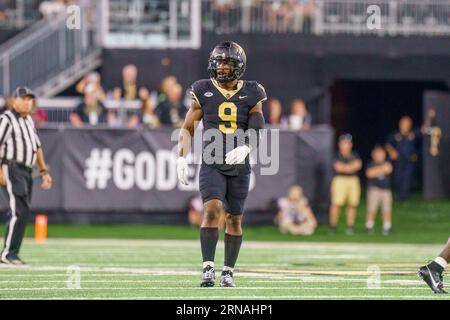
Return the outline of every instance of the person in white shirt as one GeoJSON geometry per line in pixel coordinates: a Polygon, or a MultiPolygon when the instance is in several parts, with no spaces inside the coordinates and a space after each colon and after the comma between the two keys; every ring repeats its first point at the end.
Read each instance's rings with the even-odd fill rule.
{"type": "Polygon", "coordinates": [[[306,130],[310,129],[311,125],[311,117],[307,110],[306,105],[303,100],[299,99],[294,99],[291,104],[291,113],[289,117],[289,129],[294,130],[306,130]]]}
{"type": "Polygon", "coordinates": [[[312,210],[308,203],[308,199],[303,194],[303,189],[299,186],[296,185],[289,188],[287,196],[279,199],[278,204],[279,210],[276,219],[276,223],[278,224],[280,232],[295,235],[312,235],[317,227],[317,221],[312,210]]]}

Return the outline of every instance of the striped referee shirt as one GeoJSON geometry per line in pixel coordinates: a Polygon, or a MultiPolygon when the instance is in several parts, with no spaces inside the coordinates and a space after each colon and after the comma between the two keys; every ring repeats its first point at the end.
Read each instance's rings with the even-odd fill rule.
{"type": "Polygon", "coordinates": [[[0,117],[0,158],[2,162],[6,160],[13,161],[31,168],[35,165],[38,148],[41,148],[41,143],[32,119],[30,115],[23,117],[14,110],[7,110],[0,117]]]}

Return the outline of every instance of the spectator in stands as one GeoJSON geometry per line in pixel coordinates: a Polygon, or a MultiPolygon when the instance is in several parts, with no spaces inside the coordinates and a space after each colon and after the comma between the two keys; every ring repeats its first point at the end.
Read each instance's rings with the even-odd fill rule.
{"type": "Polygon", "coordinates": [[[6,111],[8,110],[12,110],[14,103],[14,98],[10,96],[5,96],[4,99],[4,105],[2,109],[0,110],[0,114],[2,114],[6,111]]]}
{"type": "Polygon", "coordinates": [[[341,207],[347,204],[347,217],[346,222],[347,226],[346,233],[351,236],[354,232],[354,226],[356,214],[356,209],[359,204],[361,191],[360,182],[358,174],[362,167],[362,162],[358,154],[352,150],[353,146],[352,137],[350,134],[344,134],[339,137],[338,149],[339,149],[334,161],[334,177],[332,181],[331,188],[330,225],[330,232],[335,234],[341,207]]]}
{"type": "Polygon", "coordinates": [[[264,109],[267,110],[267,111],[265,115],[266,122],[275,128],[287,128],[287,119],[285,119],[282,115],[282,106],[280,100],[277,98],[270,98],[267,104],[267,108],[264,109]]]}
{"type": "Polygon", "coordinates": [[[267,17],[266,27],[272,32],[287,32],[286,13],[287,13],[286,6],[283,1],[279,0],[274,0],[264,4],[263,9],[264,11],[263,16],[267,17]]]}
{"type": "Polygon", "coordinates": [[[98,92],[99,99],[103,102],[106,100],[106,94],[101,84],[101,77],[99,73],[94,71],[90,72],[78,82],[75,88],[76,90],[79,94],[83,94],[84,92],[85,87],[90,84],[93,84],[96,88],[98,92]]]}
{"type": "MultiPolygon", "coordinates": [[[[201,196],[202,195],[197,195],[196,197],[192,198],[189,205],[188,214],[188,220],[190,225],[196,227],[200,227],[202,222],[203,216],[203,202],[201,196]]],[[[219,220],[219,230],[223,230],[225,227],[225,215],[223,212],[219,220]]]]}
{"type": "Polygon", "coordinates": [[[86,86],[84,94],[84,100],[74,109],[70,115],[70,121],[73,126],[77,127],[81,127],[85,124],[94,126],[108,124],[111,126],[113,126],[115,122],[115,116],[113,112],[109,112],[100,100],[99,100],[97,88],[92,84],[86,86]]]}
{"type": "Polygon", "coordinates": [[[161,89],[158,99],[158,104],[166,100],[167,98],[167,94],[170,89],[178,84],[177,79],[175,76],[171,75],[164,77],[162,81],[161,82],[160,91],[161,89]]]}
{"type": "Polygon", "coordinates": [[[314,0],[301,0],[299,4],[299,8],[298,9],[301,13],[301,19],[297,19],[296,23],[300,23],[302,32],[307,34],[311,33],[313,28],[316,9],[315,2],[314,0]]]}
{"type": "Polygon", "coordinates": [[[137,80],[138,72],[137,67],[133,64],[128,64],[123,67],[122,72],[122,86],[121,84],[122,97],[126,100],[134,100],[138,99],[139,88],[137,80]]]}
{"type": "Polygon", "coordinates": [[[299,18],[302,18],[302,13],[300,3],[296,0],[286,0],[282,5],[283,14],[282,21],[282,30],[283,32],[295,30],[295,24],[299,18]]]}
{"type": "Polygon", "coordinates": [[[139,125],[145,126],[153,129],[161,127],[161,124],[155,112],[155,106],[148,90],[142,87],[142,91],[139,95],[141,98],[141,110],[136,114],[131,115],[129,121],[129,126],[133,128],[139,125]]]}
{"type": "Polygon", "coordinates": [[[317,227],[317,221],[308,203],[308,199],[303,194],[303,189],[299,186],[296,185],[289,188],[287,197],[283,197],[278,200],[278,213],[275,222],[279,225],[279,230],[283,233],[288,233],[294,235],[312,235],[317,227]]]}
{"type": "Polygon", "coordinates": [[[294,130],[306,130],[310,129],[311,125],[311,117],[307,110],[306,105],[303,100],[299,99],[294,99],[291,104],[291,113],[289,117],[289,129],[294,130]]]}
{"type": "Polygon", "coordinates": [[[167,99],[162,102],[158,105],[156,109],[156,113],[162,125],[167,125],[175,127],[180,127],[183,121],[187,110],[182,101],[182,97],[183,91],[181,85],[176,84],[168,88],[167,95],[167,99]]]}
{"type": "Polygon", "coordinates": [[[66,7],[66,1],[64,0],[52,0],[48,1],[43,1],[39,6],[39,11],[42,15],[44,19],[51,19],[55,16],[65,11],[66,7]]]}
{"type": "Polygon", "coordinates": [[[381,145],[376,145],[372,151],[371,155],[372,159],[366,168],[367,186],[367,203],[366,226],[368,234],[373,234],[374,231],[375,219],[378,208],[381,207],[383,222],[383,234],[387,236],[390,232],[392,224],[392,193],[390,183],[390,179],[393,169],[391,163],[386,160],[386,152],[381,145]]]}
{"type": "Polygon", "coordinates": [[[237,28],[236,23],[230,23],[231,17],[238,15],[239,7],[238,1],[234,0],[217,0],[213,2],[216,13],[213,17],[214,19],[213,23],[215,28],[215,32],[219,33],[229,33],[235,31],[234,29],[237,28]]]}
{"type": "Polygon", "coordinates": [[[7,2],[6,4],[5,1],[0,1],[0,23],[2,23],[8,21],[8,17],[6,13],[6,11],[8,8],[7,2]]]}
{"type": "Polygon", "coordinates": [[[121,101],[122,99],[122,89],[118,87],[117,87],[112,90],[111,95],[112,100],[117,101],[121,101]]]}
{"type": "Polygon", "coordinates": [[[43,109],[37,106],[36,99],[34,99],[33,102],[32,117],[37,127],[48,123],[48,112],[43,109]]]}

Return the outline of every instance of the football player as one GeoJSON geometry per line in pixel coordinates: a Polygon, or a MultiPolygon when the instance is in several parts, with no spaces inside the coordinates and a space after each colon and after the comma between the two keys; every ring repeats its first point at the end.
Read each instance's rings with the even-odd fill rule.
{"type": "Polygon", "coordinates": [[[265,127],[261,103],[267,99],[264,88],[258,82],[241,80],[246,68],[246,55],[241,46],[233,42],[223,42],[215,47],[210,54],[208,68],[210,78],[197,81],[191,86],[192,104],[186,115],[179,137],[179,157],[177,161],[177,171],[179,182],[188,185],[188,166],[186,158],[195,128],[195,123],[202,120],[204,129],[202,162],[199,178],[199,187],[204,205],[204,213],[200,231],[201,250],[203,259],[203,269],[201,287],[211,287],[215,285],[215,267],[214,262],[216,247],[218,240],[218,226],[221,212],[225,210],[226,226],[224,239],[225,251],[224,265],[220,280],[220,287],[234,287],[233,274],[242,241],[242,230],[241,225],[245,201],[249,190],[250,173],[249,154],[259,144],[259,131],[265,127]],[[209,140],[205,138],[210,133],[215,137],[209,140]]]}
{"type": "Polygon", "coordinates": [[[447,294],[448,292],[444,290],[443,278],[443,274],[450,261],[450,237],[446,246],[439,256],[432,261],[428,264],[420,268],[418,272],[419,277],[423,279],[426,284],[431,288],[434,293],[439,294],[447,294]]]}

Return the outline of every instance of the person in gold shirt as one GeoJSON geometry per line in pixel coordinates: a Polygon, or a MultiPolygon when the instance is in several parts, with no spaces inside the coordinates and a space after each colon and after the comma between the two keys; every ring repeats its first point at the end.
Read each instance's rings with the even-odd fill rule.
{"type": "Polygon", "coordinates": [[[338,152],[334,162],[333,168],[335,173],[331,186],[331,201],[329,223],[331,232],[335,234],[341,208],[345,205],[347,205],[347,213],[346,220],[347,228],[346,233],[351,236],[354,232],[354,226],[356,214],[356,209],[358,206],[360,201],[361,191],[360,180],[358,174],[362,167],[362,162],[358,154],[352,150],[353,148],[353,137],[349,134],[344,134],[339,137],[338,152]]]}

